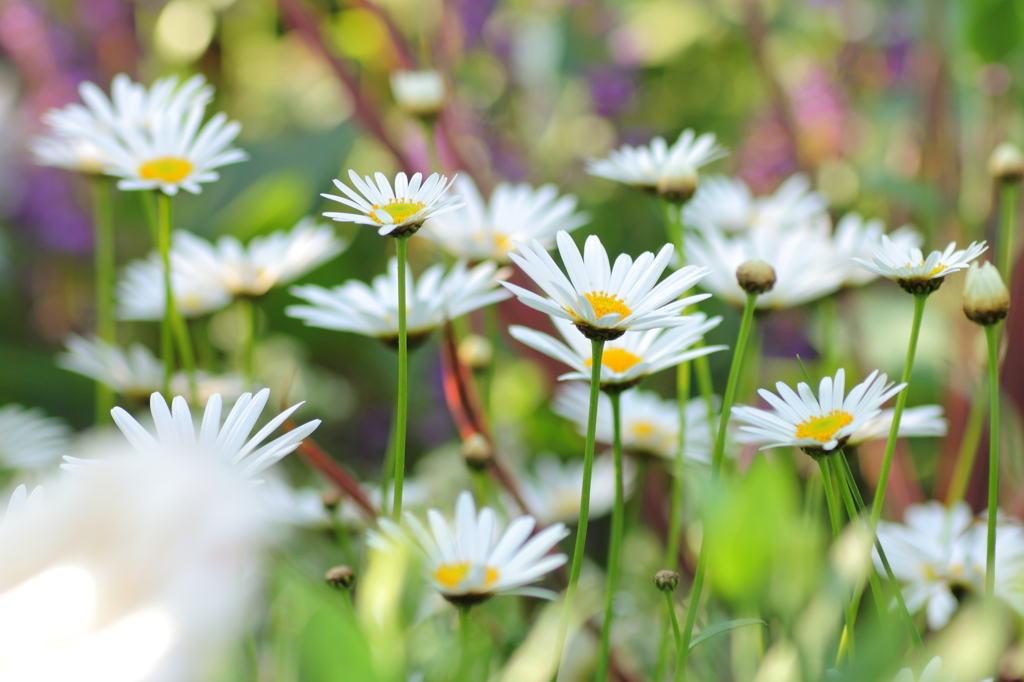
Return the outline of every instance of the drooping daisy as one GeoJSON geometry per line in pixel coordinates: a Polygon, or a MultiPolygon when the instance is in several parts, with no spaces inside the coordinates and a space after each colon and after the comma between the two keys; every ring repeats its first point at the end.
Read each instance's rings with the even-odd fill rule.
{"type": "Polygon", "coordinates": [[[786,308],[796,306],[833,293],[843,285],[844,269],[836,267],[827,221],[799,223],[785,228],[763,228],[730,235],[719,229],[705,229],[688,236],[685,242],[687,262],[707,267],[710,273],[701,281],[701,287],[736,306],[744,306],[747,296],[736,280],[736,272],[740,265],[752,260],[762,260],[774,269],[776,280],[771,290],[758,296],[755,305],[761,309],[786,308]]]}
{"type": "Polygon", "coordinates": [[[436,116],[443,107],[446,91],[444,77],[435,69],[425,69],[420,71],[404,70],[398,70],[390,73],[390,81],[392,92],[398,105],[414,116],[428,118],[436,116]]]}
{"type": "MultiPolygon", "coordinates": [[[[563,462],[551,455],[544,455],[537,458],[528,474],[519,478],[519,490],[524,502],[543,525],[559,522],[570,524],[578,521],[583,480],[583,461],[563,462]]],[[[615,492],[615,475],[614,462],[610,454],[595,459],[592,473],[589,518],[598,518],[610,512],[614,504],[615,492]]],[[[631,459],[623,459],[624,491],[627,498],[631,494],[635,469],[631,459]]]]}
{"type": "Polygon", "coordinates": [[[759,389],[758,393],[773,407],[775,411],[743,406],[734,408],[733,417],[744,424],[740,431],[765,439],[767,443],[762,449],[787,446],[798,447],[814,457],[831,452],[845,444],[851,436],[871,420],[881,414],[881,406],[889,399],[905,388],[906,384],[887,383],[887,376],[875,370],[864,381],[853,388],[847,396],[845,389],[845,370],[839,369],[834,377],[825,377],[821,380],[817,398],[807,383],[799,382],[796,393],[782,381],[776,384],[779,396],[765,389],[759,389]]]}
{"type": "Polygon", "coordinates": [[[661,282],[656,282],[672,257],[673,247],[667,244],[655,255],[649,252],[642,253],[635,261],[626,254],[620,254],[611,267],[606,250],[597,236],[590,236],[586,241],[584,257],[568,233],[559,230],[556,240],[568,277],[561,270],[539,241],[517,244],[520,253],[511,253],[510,257],[547,294],[547,298],[507,282],[500,283],[514,293],[524,304],[553,316],[569,320],[587,337],[612,340],[631,330],[638,331],[686,325],[689,321],[681,313],[687,306],[710,297],[706,294],[679,298],[709,271],[705,267],[687,266],[675,271],[661,282]]]}
{"type": "MultiPolygon", "coordinates": [[[[486,506],[478,514],[471,494],[463,490],[456,502],[454,523],[450,524],[437,508],[428,510],[429,531],[413,514],[406,513],[404,517],[414,540],[425,555],[428,579],[443,597],[456,604],[467,605],[478,603],[500,593],[552,599],[555,595],[548,590],[527,586],[567,562],[565,554],[548,554],[569,532],[563,524],[557,523],[530,537],[537,521],[532,517],[524,515],[514,519],[504,531],[500,532],[496,513],[486,506]]],[[[380,523],[385,532],[392,534],[402,531],[389,519],[381,519],[380,523]]]]}
{"type": "Polygon", "coordinates": [[[418,234],[438,243],[443,249],[454,256],[472,261],[493,260],[503,264],[509,262],[509,252],[515,249],[514,243],[538,239],[549,249],[553,244],[555,234],[560,230],[571,231],[587,223],[590,217],[585,213],[576,213],[577,201],[574,195],[559,196],[558,189],[551,183],[535,189],[526,184],[513,185],[501,182],[492,192],[489,201],[485,202],[472,179],[462,174],[453,182],[453,187],[466,205],[439,218],[431,218],[418,234]]]}
{"type": "Polygon", "coordinates": [[[303,403],[298,403],[278,415],[249,439],[249,434],[257,422],[269,398],[270,389],[263,389],[255,395],[246,392],[236,401],[222,426],[221,417],[223,400],[219,394],[213,394],[207,403],[198,435],[186,400],[180,396],[175,396],[170,410],[161,394],[153,392],[150,403],[151,411],[157,434],[153,436],[122,408],[116,406],[111,412],[115,423],[135,450],[142,455],[160,451],[198,451],[230,463],[245,478],[250,478],[271,466],[297,448],[303,439],[310,435],[320,424],[320,420],[312,420],[259,447],[261,443],[293,414],[303,403]]]}
{"type": "MultiPolygon", "coordinates": [[[[606,343],[601,360],[601,387],[606,390],[622,390],[638,383],[647,376],[689,360],[728,348],[724,346],[711,346],[694,349],[690,348],[702,339],[705,334],[722,322],[720,317],[709,319],[702,313],[688,315],[685,324],[669,329],[653,329],[641,332],[627,332],[617,339],[606,343]]],[[[520,326],[509,326],[509,332],[513,338],[568,365],[573,371],[559,376],[560,380],[590,380],[592,363],[592,345],[572,323],[563,318],[551,316],[551,320],[565,341],[560,341],[550,335],[520,326]]]]}
{"type": "MultiPolygon", "coordinates": [[[[621,394],[622,446],[635,454],[673,459],[679,448],[679,407],[676,401],[662,399],[656,392],[633,389],[621,394]]],[[[693,398],[686,405],[686,435],[684,458],[695,462],[710,463],[712,446],[706,403],[703,398],[693,398]]],[[[554,411],[574,423],[582,436],[586,434],[589,405],[589,388],[583,383],[573,383],[560,388],[553,403],[554,411]]],[[[606,444],[613,444],[612,404],[608,396],[602,394],[599,400],[596,441],[606,444]]]]}
{"type": "Polygon", "coordinates": [[[57,462],[69,448],[72,431],[62,420],[48,416],[39,408],[25,408],[16,404],[8,404],[0,408],[0,468],[42,468],[57,462]]]}
{"type": "Polygon", "coordinates": [[[728,154],[727,150],[718,145],[714,134],[708,133],[697,136],[691,128],[682,132],[676,142],[670,147],[662,137],[655,137],[648,146],[634,147],[627,145],[611,152],[607,159],[590,159],[586,168],[589,174],[630,185],[646,191],[658,191],[660,184],[675,186],[680,183],[688,183],[692,187],[696,185],[698,170],[703,166],[728,154]]]}
{"type": "Polygon", "coordinates": [[[746,183],[742,179],[722,176],[714,176],[703,179],[693,198],[685,207],[682,215],[684,224],[703,230],[718,230],[728,233],[762,229],[777,229],[817,219],[827,212],[827,202],[822,195],[811,190],[810,180],[804,174],[795,174],[783,182],[773,194],[755,198],[746,183]]]}
{"type": "MultiPolygon", "coordinates": [[[[286,314],[301,319],[311,326],[354,332],[392,343],[398,338],[398,259],[392,258],[388,264],[388,274],[375,277],[370,285],[354,279],[332,289],[312,285],[292,287],[289,292],[311,304],[288,306],[286,314]]],[[[464,261],[459,261],[446,273],[442,264],[429,267],[416,282],[407,266],[407,334],[414,342],[424,340],[436,328],[446,321],[511,297],[507,292],[497,287],[498,279],[505,275],[493,262],[484,262],[468,270],[464,261]]]]}
{"type": "Polygon", "coordinates": [[[859,258],[853,259],[860,267],[894,281],[907,292],[914,294],[927,294],[939,288],[947,275],[969,267],[970,263],[988,249],[985,243],[972,242],[967,249],[957,251],[955,242],[951,242],[944,251],[933,251],[926,257],[919,248],[904,248],[883,234],[880,244],[873,245],[873,258],[871,263],[859,258]]]}
{"type": "MultiPolygon", "coordinates": [[[[163,277],[164,268],[160,256],[154,253],[147,259],[133,261],[124,267],[116,287],[117,317],[122,320],[145,320],[156,321],[164,319],[166,300],[165,284],[163,277]]],[[[231,293],[216,274],[186,259],[175,258],[171,264],[172,287],[178,312],[185,317],[197,317],[222,309],[232,301],[231,293]]]]}
{"type": "Polygon", "coordinates": [[[224,289],[234,296],[261,296],[271,289],[291,282],[338,255],[347,247],[347,242],[337,237],[330,226],[316,224],[315,220],[307,217],[299,221],[290,232],[278,231],[266,236],[256,236],[245,246],[234,236],[223,236],[214,244],[186,231],[175,232],[172,250],[172,269],[181,269],[191,272],[198,270],[205,271],[205,279],[219,279],[224,289]]]}
{"type": "MultiPolygon", "coordinates": [[[[864,285],[877,278],[878,273],[868,271],[854,264],[853,259],[870,259],[875,246],[879,244],[886,228],[880,219],[865,220],[859,213],[846,213],[835,227],[832,240],[835,253],[835,267],[844,269],[845,274],[843,286],[855,287],[864,285]]],[[[890,233],[888,237],[899,249],[908,250],[919,247],[923,241],[923,236],[910,226],[906,225],[890,233]]]]}
{"type": "Polygon", "coordinates": [[[326,198],[354,209],[359,213],[341,212],[327,212],[322,215],[339,222],[349,222],[378,227],[378,234],[400,237],[416,232],[428,218],[436,217],[460,208],[462,204],[460,196],[448,194],[451,183],[445,176],[434,173],[424,181],[421,173],[416,173],[410,180],[405,173],[400,173],[395,177],[394,188],[382,173],[376,173],[373,181],[368,175],[362,180],[353,170],[349,170],[349,177],[358,192],[353,190],[339,180],[332,181],[345,196],[321,194],[326,198]]]}

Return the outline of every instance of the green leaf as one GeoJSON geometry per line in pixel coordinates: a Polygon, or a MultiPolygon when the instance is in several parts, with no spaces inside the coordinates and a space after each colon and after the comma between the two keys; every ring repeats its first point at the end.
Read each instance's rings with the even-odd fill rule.
{"type": "Polygon", "coordinates": [[[690,651],[699,644],[718,635],[737,628],[757,624],[767,626],[766,622],[760,619],[754,618],[745,618],[725,622],[712,626],[691,641],[689,645],[690,651]]]}

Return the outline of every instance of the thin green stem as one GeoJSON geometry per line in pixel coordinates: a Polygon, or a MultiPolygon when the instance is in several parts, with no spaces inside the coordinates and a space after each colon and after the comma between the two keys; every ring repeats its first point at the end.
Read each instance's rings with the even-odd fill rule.
{"type": "Polygon", "coordinates": [[[458,670],[455,679],[459,682],[467,680],[471,670],[471,643],[472,631],[471,616],[472,606],[461,606],[458,608],[459,616],[459,632],[460,658],[458,670]]]}
{"type": "Polygon", "coordinates": [[[615,471],[615,491],[611,535],[607,565],[607,581],[604,618],[601,636],[601,645],[596,680],[600,682],[607,680],[610,657],[610,635],[614,616],[613,601],[618,578],[620,554],[623,540],[625,515],[624,500],[623,460],[621,436],[621,392],[615,391],[609,394],[612,405],[613,421],[613,451],[615,471]]]}
{"type": "Polygon", "coordinates": [[[671,499],[669,527],[664,564],[671,570],[676,570],[678,566],[678,551],[681,531],[683,494],[686,438],[686,408],[690,391],[690,369],[688,361],[677,365],[677,397],[679,417],[679,436],[676,454],[673,465],[673,474],[671,484],[671,499]]]}
{"type": "Polygon", "coordinates": [[[589,517],[590,493],[596,434],[596,427],[600,389],[600,376],[604,344],[604,340],[592,339],[592,373],[590,389],[588,423],[584,456],[584,466],[579,517],[569,581],[566,591],[556,639],[554,665],[557,672],[560,668],[561,660],[582,565],[589,517]]]}
{"type": "Polygon", "coordinates": [[[825,457],[816,458],[820,469],[833,539],[837,539],[840,535],[842,522],[840,518],[840,513],[835,494],[835,490],[828,459],[825,457]]]}
{"type": "Polygon", "coordinates": [[[384,496],[383,501],[384,507],[382,511],[386,513],[388,502],[388,494],[395,470],[394,457],[395,432],[397,419],[393,413],[390,420],[385,455],[384,464],[382,468],[381,480],[381,491],[384,496]]]}
{"type": "Polygon", "coordinates": [[[902,376],[901,383],[908,384],[897,396],[890,433],[887,442],[871,512],[871,531],[874,533],[881,515],[889,475],[895,450],[901,419],[906,403],[909,391],[909,382],[913,366],[924,309],[928,294],[914,296],[914,314],[907,354],[902,376]]]}
{"type": "Polygon", "coordinates": [[[994,602],[996,524],[998,508],[1000,429],[999,418],[1000,406],[998,362],[999,324],[986,326],[985,331],[987,340],[990,396],[989,469],[986,570],[985,581],[985,606],[990,609],[994,602]]]}
{"type": "Polygon", "coordinates": [[[986,405],[987,381],[983,379],[976,388],[971,407],[958,451],[957,458],[946,498],[947,507],[951,508],[957,504],[963,499],[973,471],[982,432],[986,405]]]}
{"type": "MultiPolygon", "coordinates": [[[[169,329],[178,347],[178,353],[187,376],[190,398],[193,404],[199,404],[197,386],[195,376],[195,366],[191,340],[187,326],[177,307],[177,303],[173,293],[171,262],[171,199],[161,191],[157,190],[157,216],[159,249],[163,267],[164,289],[166,303],[164,321],[165,327],[169,329]]],[[[165,387],[169,386],[170,374],[173,370],[173,353],[169,353],[164,357],[165,387]]]]}
{"type": "Polygon", "coordinates": [[[998,265],[1000,273],[1005,283],[1010,287],[1013,271],[1013,254],[1014,250],[1013,239],[1014,232],[1017,227],[1017,211],[1019,200],[1020,180],[1002,181],[999,186],[1000,211],[998,265]]]}
{"type": "Polygon", "coordinates": [[[257,312],[254,302],[247,298],[240,298],[237,303],[242,319],[242,325],[246,334],[242,347],[242,365],[243,375],[248,384],[252,385],[255,377],[255,350],[257,331],[257,312]]]}
{"type": "MultiPolygon", "coordinates": [[[[109,179],[96,175],[92,180],[93,196],[96,331],[97,338],[110,344],[115,344],[116,322],[114,314],[115,252],[114,234],[111,210],[111,193],[109,179]]],[[[96,424],[102,424],[111,421],[110,411],[114,405],[114,397],[113,390],[101,381],[96,383],[96,424]]]]}
{"type": "MultiPolygon", "coordinates": [[[[665,594],[667,610],[668,612],[677,648],[677,650],[681,643],[681,634],[675,610],[675,605],[672,597],[672,593],[666,591],[665,594]]],[[[660,679],[656,677],[655,680],[660,679]]]]}
{"type": "Polygon", "coordinates": [[[408,396],[408,361],[406,320],[407,316],[406,287],[407,236],[396,237],[397,269],[398,275],[398,392],[395,419],[394,458],[394,490],[393,517],[397,522],[401,516],[406,450],[406,439],[408,396]]]}

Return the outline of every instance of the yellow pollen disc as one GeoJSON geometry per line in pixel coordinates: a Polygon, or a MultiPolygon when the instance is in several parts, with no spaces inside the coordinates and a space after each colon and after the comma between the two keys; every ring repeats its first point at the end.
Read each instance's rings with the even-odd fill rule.
{"type": "Polygon", "coordinates": [[[621,319],[631,314],[631,310],[626,306],[624,301],[613,295],[600,291],[583,294],[588,301],[589,301],[594,310],[595,316],[598,319],[607,314],[614,313],[619,313],[621,319]]]}
{"type": "Polygon", "coordinates": [[[470,567],[469,562],[457,562],[449,564],[443,564],[437,568],[434,574],[434,579],[439,583],[449,589],[455,589],[465,577],[470,567]]]}
{"type": "Polygon", "coordinates": [[[657,429],[653,422],[641,421],[635,421],[630,426],[631,430],[636,440],[643,444],[650,444],[656,439],[657,429]]]}
{"type": "Polygon", "coordinates": [[[485,570],[485,576],[484,587],[490,587],[498,580],[499,576],[498,570],[492,567],[488,566],[485,570]]]}
{"type": "Polygon", "coordinates": [[[796,437],[802,439],[812,439],[822,443],[826,443],[831,440],[836,432],[853,421],[853,416],[843,410],[835,410],[826,415],[810,418],[797,426],[796,437]]]}
{"type": "Polygon", "coordinates": [[[496,249],[500,252],[506,254],[514,250],[515,248],[513,240],[504,234],[496,233],[494,236],[496,249]]]}
{"type": "MultiPolygon", "coordinates": [[[[602,356],[602,365],[617,373],[622,373],[641,362],[641,358],[623,349],[617,348],[610,348],[605,350],[602,356]]],[[[588,358],[584,362],[587,367],[592,367],[592,359],[588,358]]]]}
{"type": "Polygon", "coordinates": [[[946,266],[940,263],[929,272],[929,277],[933,277],[942,272],[946,269],[946,266]]]}
{"type": "MultiPolygon", "coordinates": [[[[392,219],[394,224],[399,224],[414,215],[426,206],[421,202],[416,202],[400,199],[392,199],[387,204],[382,206],[376,205],[372,206],[374,210],[382,210],[389,214],[392,219]]],[[[384,224],[375,214],[371,212],[370,217],[379,224],[384,224]]]]}
{"type": "Polygon", "coordinates": [[[169,183],[177,183],[187,177],[193,170],[193,164],[186,159],[178,157],[164,157],[145,162],[140,168],[139,173],[140,177],[146,180],[157,180],[169,183]]]}

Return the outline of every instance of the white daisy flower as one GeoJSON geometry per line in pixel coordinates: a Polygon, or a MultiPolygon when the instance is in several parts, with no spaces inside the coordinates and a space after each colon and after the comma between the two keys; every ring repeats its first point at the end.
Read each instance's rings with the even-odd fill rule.
{"type": "Polygon", "coordinates": [[[722,176],[712,176],[702,180],[692,200],[684,207],[682,215],[684,224],[702,230],[717,230],[728,233],[762,229],[778,229],[818,219],[827,212],[827,202],[822,195],[811,190],[810,180],[804,174],[795,174],[782,183],[773,194],[755,198],[747,184],[741,179],[722,176]]]}
{"type": "MultiPolygon", "coordinates": [[[[135,450],[146,455],[161,451],[199,451],[229,463],[245,478],[250,478],[271,466],[297,448],[320,424],[320,420],[312,420],[259,447],[261,443],[293,414],[303,403],[298,403],[276,416],[250,439],[250,433],[267,403],[270,393],[269,389],[263,389],[255,395],[246,392],[235,403],[223,424],[221,425],[222,397],[215,393],[207,403],[198,435],[187,401],[182,396],[175,396],[170,410],[162,394],[152,393],[150,405],[157,435],[152,435],[121,407],[115,407],[111,412],[115,423],[135,450]]],[[[82,462],[71,458],[72,462],[82,462]]]]}
{"type": "Polygon", "coordinates": [[[40,507],[43,501],[44,490],[43,486],[36,486],[30,494],[25,483],[17,486],[12,494],[7,506],[6,511],[0,524],[0,528],[17,522],[26,516],[35,513],[40,507]]]}
{"type": "Polygon", "coordinates": [[[323,503],[321,492],[312,487],[295,488],[281,478],[275,475],[269,475],[264,478],[264,484],[258,487],[256,493],[265,510],[267,517],[276,523],[288,526],[317,527],[326,525],[329,521],[329,515],[323,503]]]}
{"type": "Polygon", "coordinates": [[[127,127],[118,129],[119,138],[97,137],[92,140],[111,161],[107,174],[122,178],[117,184],[120,190],[159,190],[170,196],[176,195],[180,188],[195,195],[201,193],[201,184],[219,180],[219,175],[215,168],[247,160],[247,153],[231,146],[241,129],[239,122],[228,122],[225,114],[219,113],[206,123],[202,123],[206,107],[194,105],[186,109],[166,109],[154,118],[149,128],[144,130],[127,127]]]}
{"type": "Polygon", "coordinates": [[[703,166],[727,155],[728,151],[718,145],[714,134],[708,133],[697,136],[691,128],[682,132],[676,142],[670,147],[662,137],[655,137],[648,146],[634,147],[627,145],[611,152],[607,159],[590,159],[587,164],[587,172],[592,175],[619,182],[649,191],[657,191],[661,184],[674,187],[680,183],[688,184],[696,185],[698,170],[703,166]]]}
{"type": "MultiPolygon", "coordinates": [[[[720,317],[709,319],[702,312],[686,316],[684,325],[667,329],[653,329],[641,332],[627,332],[617,339],[606,343],[601,360],[601,387],[606,390],[621,390],[635,385],[647,376],[689,360],[726,349],[726,345],[690,349],[710,330],[722,322],[720,317]]],[[[521,342],[567,365],[575,371],[560,375],[559,380],[591,380],[592,345],[571,322],[559,317],[551,317],[552,322],[564,339],[564,343],[547,334],[517,325],[509,327],[510,335],[521,342]]]]}
{"type": "Polygon", "coordinates": [[[776,384],[779,396],[765,389],[759,389],[758,393],[773,407],[775,411],[743,406],[733,408],[733,417],[744,424],[741,431],[764,439],[767,443],[762,449],[787,446],[798,447],[813,455],[830,452],[844,445],[851,436],[871,420],[881,414],[881,406],[889,399],[905,388],[906,384],[887,383],[887,375],[874,371],[861,383],[854,387],[847,396],[845,389],[845,370],[839,369],[834,377],[825,377],[821,380],[817,398],[807,383],[799,382],[796,393],[782,381],[776,384]]]}
{"type": "MultiPolygon", "coordinates": [[[[388,264],[388,274],[375,277],[370,285],[354,279],[332,289],[312,285],[291,287],[290,293],[312,304],[288,306],[286,314],[304,320],[308,325],[357,333],[377,338],[389,343],[398,340],[398,259],[391,258],[388,264]]],[[[407,295],[407,333],[411,340],[422,341],[435,329],[447,321],[510,297],[509,293],[496,287],[499,278],[506,276],[494,263],[484,262],[468,270],[464,261],[458,261],[446,274],[443,265],[430,266],[415,282],[408,266],[406,275],[407,295]]]]}
{"type": "MultiPolygon", "coordinates": [[[[156,321],[163,320],[166,302],[163,264],[159,255],[153,252],[148,259],[133,261],[123,268],[116,287],[117,317],[122,320],[141,320],[156,321]]],[[[172,261],[172,287],[178,312],[184,317],[198,317],[225,308],[232,300],[232,295],[218,275],[192,261],[176,256],[172,261]]]]}
{"type": "Polygon", "coordinates": [[[337,237],[331,227],[317,224],[313,218],[303,218],[289,232],[278,231],[266,236],[256,236],[245,246],[234,236],[223,236],[214,244],[186,231],[175,232],[172,250],[172,268],[191,272],[197,270],[205,271],[205,279],[221,279],[222,287],[234,296],[261,296],[272,288],[290,283],[341,253],[348,246],[347,242],[337,237]]]}
{"type": "MultiPolygon", "coordinates": [[[[621,394],[622,436],[623,448],[636,454],[674,459],[679,447],[679,407],[676,401],[662,399],[656,392],[633,389],[621,394]]],[[[693,462],[710,463],[712,446],[706,403],[701,396],[690,400],[686,406],[686,437],[684,457],[693,462]]],[[[589,388],[586,384],[572,383],[559,390],[552,405],[554,411],[575,424],[579,433],[585,437],[589,412],[589,388]]],[[[599,399],[596,441],[609,445],[613,444],[612,404],[609,396],[602,394],[599,399]]]]}
{"type": "Polygon", "coordinates": [[[705,267],[687,266],[675,271],[659,284],[657,280],[672,258],[673,247],[667,244],[655,255],[649,252],[642,253],[635,261],[626,254],[619,255],[612,268],[605,249],[597,236],[590,236],[586,241],[584,258],[567,232],[559,231],[556,236],[559,252],[568,273],[567,278],[540,242],[534,239],[530,244],[518,243],[519,253],[510,253],[510,257],[547,294],[547,298],[507,282],[500,283],[514,293],[524,304],[553,316],[572,321],[587,338],[615,339],[631,329],[637,331],[686,325],[689,318],[680,314],[688,306],[711,297],[707,294],[678,298],[709,272],[705,267]]]}
{"type": "Polygon", "coordinates": [[[16,404],[8,404],[0,408],[0,468],[42,468],[59,461],[69,448],[72,431],[61,419],[49,417],[39,408],[25,408],[16,404]]]}
{"type": "MultiPolygon", "coordinates": [[[[901,418],[898,438],[917,437],[941,437],[947,434],[948,426],[947,421],[943,416],[943,408],[935,404],[905,408],[901,418]]],[[[882,411],[875,417],[868,420],[847,438],[846,444],[851,446],[860,444],[868,441],[888,438],[895,410],[890,408],[882,411]]],[[[767,445],[773,438],[765,434],[753,434],[741,430],[733,436],[737,442],[761,445],[767,445]]]]}
{"type": "Polygon", "coordinates": [[[871,262],[858,258],[853,259],[859,266],[871,272],[893,280],[902,288],[912,294],[925,294],[936,290],[947,275],[968,268],[971,262],[988,249],[985,243],[972,242],[967,249],[957,251],[955,242],[951,242],[944,251],[933,251],[926,257],[919,248],[908,248],[902,247],[883,234],[880,244],[873,245],[873,258],[871,262]]]}
{"type": "Polygon", "coordinates": [[[378,234],[400,237],[413,233],[419,229],[428,218],[436,217],[455,210],[462,206],[459,196],[447,194],[452,183],[444,176],[434,173],[424,181],[421,173],[415,173],[410,181],[405,173],[398,173],[393,187],[382,173],[375,173],[375,183],[368,175],[362,180],[353,170],[349,170],[349,176],[358,193],[339,180],[334,180],[334,185],[346,196],[320,195],[354,209],[360,213],[328,212],[322,215],[339,222],[349,222],[378,227],[378,234]]]}
{"type": "Polygon", "coordinates": [[[390,81],[392,92],[398,105],[414,116],[424,117],[428,118],[437,115],[442,109],[446,94],[446,88],[444,78],[436,69],[425,69],[420,71],[404,70],[398,70],[390,73],[390,81]]]}
{"type": "MultiPolygon", "coordinates": [[[[583,481],[583,462],[578,460],[563,462],[552,455],[542,455],[536,459],[529,473],[519,478],[518,490],[529,510],[544,526],[559,522],[570,524],[578,522],[583,481]]],[[[613,458],[610,453],[595,459],[592,470],[589,518],[599,518],[612,510],[615,497],[615,470],[613,458]]],[[[632,460],[625,458],[623,462],[624,492],[627,498],[631,494],[635,469],[632,460]]]]}
{"type": "MultiPolygon", "coordinates": [[[[878,274],[857,266],[852,261],[856,259],[870,259],[875,246],[879,244],[886,228],[880,219],[865,220],[859,213],[846,213],[835,227],[832,240],[835,253],[835,267],[843,269],[845,274],[843,285],[851,287],[863,286],[877,278],[878,274]]],[[[897,247],[906,250],[920,247],[924,238],[908,224],[887,235],[897,247]]]]}
{"type": "Polygon", "coordinates": [[[758,296],[755,305],[761,309],[789,308],[832,294],[843,285],[845,270],[836,266],[827,220],[794,224],[785,228],[763,228],[729,235],[719,229],[704,229],[689,235],[685,242],[687,262],[706,267],[710,273],[701,281],[701,287],[734,305],[742,307],[748,295],[737,283],[736,272],[740,265],[752,260],[762,260],[775,270],[776,282],[771,290],[758,296]]]}
{"type": "MultiPolygon", "coordinates": [[[[486,506],[478,514],[471,494],[463,490],[456,502],[454,523],[450,524],[436,508],[428,510],[429,531],[412,513],[403,514],[413,539],[425,554],[428,579],[441,595],[453,603],[467,605],[481,602],[499,593],[552,599],[555,595],[548,590],[526,586],[566,563],[565,554],[548,554],[569,532],[563,524],[557,523],[530,537],[536,525],[536,519],[527,515],[517,517],[502,533],[499,529],[496,513],[486,506]]],[[[390,536],[401,532],[397,525],[387,519],[380,519],[381,526],[390,536]]]]}
{"type": "Polygon", "coordinates": [[[515,249],[514,243],[538,239],[549,249],[554,243],[554,235],[560,230],[571,231],[589,222],[589,214],[576,212],[577,201],[574,195],[559,196],[558,189],[551,183],[535,189],[524,183],[517,185],[502,183],[495,187],[488,201],[484,201],[473,180],[465,174],[454,180],[453,187],[465,205],[441,218],[430,218],[418,234],[437,243],[450,254],[471,261],[494,260],[500,263],[509,263],[509,252],[515,249]]]}

